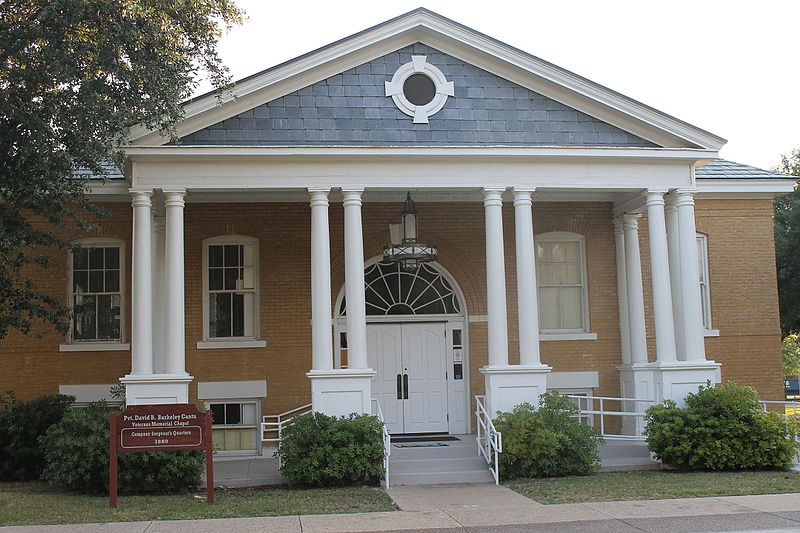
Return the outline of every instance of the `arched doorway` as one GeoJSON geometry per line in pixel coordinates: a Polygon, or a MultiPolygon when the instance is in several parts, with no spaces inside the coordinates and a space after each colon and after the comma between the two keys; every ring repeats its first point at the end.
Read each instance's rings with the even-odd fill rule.
{"type": "MultiPolygon", "coordinates": [[[[379,401],[390,432],[394,434],[447,432],[456,434],[468,432],[469,361],[467,351],[467,316],[463,294],[452,276],[439,263],[427,263],[414,270],[404,270],[397,264],[380,262],[380,256],[367,262],[365,269],[365,293],[369,365],[377,372],[372,382],[372,396],[379,401]]],[[[343,369],[347,365],[346,304],[343,287],[336,302],[337,317],[335,322],[336,366],[343,369]]]]}

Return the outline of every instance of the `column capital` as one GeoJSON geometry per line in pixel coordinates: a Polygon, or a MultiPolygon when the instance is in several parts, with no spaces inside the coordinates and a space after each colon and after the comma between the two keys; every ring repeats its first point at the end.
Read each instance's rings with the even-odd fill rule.
{"type": "Polygon", "coordinates": [[[317,193],[323,193],[327,195],[331,191],[331,187],[320,186],[318,187],[309,187],[308,186],[307,191],[312,194],[317,193]]]}
{"type": "Polygon", "coordinates": [[[161,188],[162,192],[166,195],[176,195],[185,196],[187,192],[187,189],[182,187],[172,187],[170,188],[161,188]]]}
{"type": "Polygon", "coordinates": [[[676,207],[694,206],[694,195],[699,191],[695,188],[680,188],[675,190],[675,202],[676,207]]]}
{"type": "Polygon", "coordinates": [[[648,208],[652,206],[661,205],[661,206],[665,205],[665,201],[664,196],[668,189],[647,189],[646,194],[646,205],[648,208]]]}
{"type": "Polygon", "coordinates": [[[506,188],[504,187],[487,187],[482,190],[484,198],[484,206],[502,206],[502,195],[506,188]]]}
{"type": "Polygon", "coordinates": [[[514,206],[527,205],[532,205],[532,194],[536,187],[513,187],[514,202],[514,206]]]}
{"type": "Polygon", "coordinates": [[[148,208],[152,206],[152,200],[153,190],[132,189],[128,189],[132,197],[132,203],[133,207],[146,207],[148,208]]]}
{"type": "Polygon", "coordinates": [[[614,229],[614,233],[617,234],[617,233],[622,234],[624,231],[624,219],[622,215],[618,216],[614,216],[612,220],[614,229]]]}
{"type": "Polygon", "coordinates": [[[363,188],[342,188],[343,198],[343,204],[345,207],[352,206],[356,206],[360,207],[362,204],[362,194],[364,190],[363,188]]]}
{"type": "Polygon", "coordinates": [[[623,229],[638,229],[638,220],[642,215],[638,213],[627,213],[623,215],[623,229]]]}
{"type": "Polygon", "coordinates": [[[328,196],[331,188],[309,188],[308,190],[310,194],[310,203],[311,207],[323,206],[327,207],[329,204],[328,196]]]}

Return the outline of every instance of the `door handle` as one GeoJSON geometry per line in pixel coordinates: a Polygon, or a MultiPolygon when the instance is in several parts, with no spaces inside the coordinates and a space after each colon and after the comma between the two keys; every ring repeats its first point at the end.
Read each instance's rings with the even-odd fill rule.
{"type": "Polygon", "coordinates": [[[402,400],[403,398],[403,385],[401,375],[399,372],[396,376],[397,399],[402,400]]]}
{"type": "Polygon", "coordinates": [[[403,374],[403,384],[404,392],[403,399],[407,399],[409,398],[408,393],[408,374],[403,374]]]}

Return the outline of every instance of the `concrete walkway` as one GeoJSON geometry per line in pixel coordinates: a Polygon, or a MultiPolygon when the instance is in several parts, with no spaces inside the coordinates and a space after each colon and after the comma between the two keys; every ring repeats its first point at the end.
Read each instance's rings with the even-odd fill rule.
{"type": "Polygon", "coordinates": [[[545,532],[556,531],[615,532],[644,531],[676,533],[694,531],[800,531],[800,494],[747,496],[551,505],[538,504],[504,487],[489,484],[471,485],[407,486],[389,489],[389,494],[401,510],[392,512],[331,515],[309,515],[278,517],[116,523],[45,526],[20,526],[0,528],[1,533],[57,532],[62,533],[149,533],[264,532],[288,533],[424,531],[461,532],[545,532]]]}

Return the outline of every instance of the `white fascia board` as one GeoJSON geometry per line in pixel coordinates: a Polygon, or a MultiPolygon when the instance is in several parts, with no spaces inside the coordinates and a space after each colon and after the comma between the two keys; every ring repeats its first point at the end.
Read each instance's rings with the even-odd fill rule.
{"type": "Polygon", "coordinates": [[[126,154],[134,162],[158,158],[167,158],[171,160],[183,160],[207,157],[256,158],[283,157],[322,157],[326,158],[345,157],[384,157],[389,156],[406,157],[410,156],[431,157],[473,157],[575,158],[663,160],[695,161],[717,156],[717,151],[685,148],[609,147],[535,146],[437,146],[335,146],[287,145],[273,146],[241,145],[159,145],[143,146],[136,145],[124,147],[126,154]]]}
{"type": "MultiPolygon", "coordinates": [[[[178,136],[183,136],[274,99],[418,41],[422,42],[512,81],[658,144],[669,144],[681,139],[689,147],[697,147],[717,151],[725,144],[726,140],[647,106],[507,45],[444,19],[425,13],[416,13],[328,46],[240,83],[232,93],[219,98],[212,94],[188,103],[185,108],[186,118],[177,127],[178,136]]],[[[133,129],[130,139],[132,144],[162,144],[169,141],[157,132],[140,127],[133,129]]]]}
{"type": "Polygon", "coordinates": [[[716,179],[696,179],[696,186],[698,190],[696,197],[700,199],[750,198],[773,198],[794,192],[797,180],[769,179],[752,180],[744,179],[736,179],[728,180],[716,179]]]}
{"type": "Polygon", "coordinates": [[[147,188],[184,187],[191,190],[217,191],[299,189],[310,187],[366,187],[373,190],[418,187],[422,189],[475,188],[490,186],[531,186],[558,189],[580,189],[639,190],[649,187],[689,187],[693,185],[692,168],[699,155],[693,150],[558,148],[500,148],[470,147],[461,149],[445,148],[349,148],[326,149],[311,147],[232,147],[205,149],[198,147],[132,147],[129,154],[134,163],[133,186],[147,188]]]}

